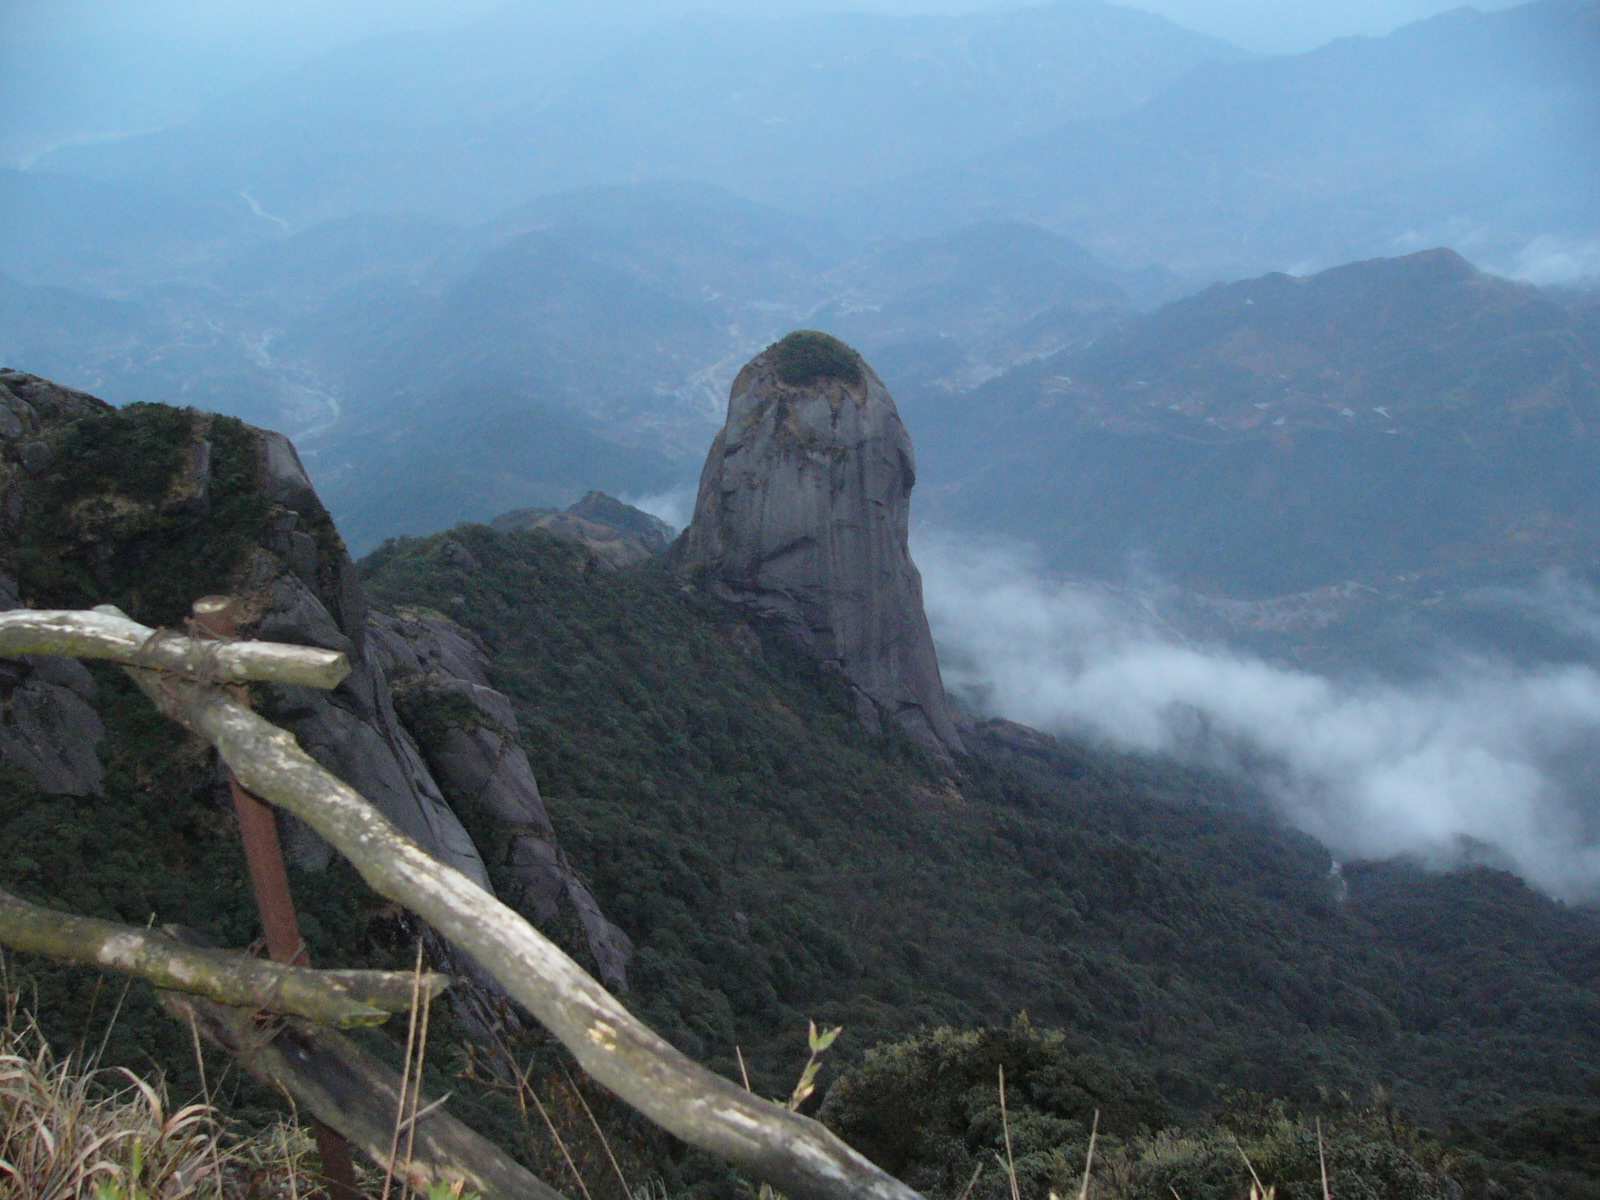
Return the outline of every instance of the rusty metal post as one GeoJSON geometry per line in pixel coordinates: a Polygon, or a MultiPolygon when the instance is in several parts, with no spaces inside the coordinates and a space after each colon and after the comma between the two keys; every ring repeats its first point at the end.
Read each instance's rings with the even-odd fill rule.
{"type": "MultiPolygon", "coordinates": [[[[255,898],[264,929],[269,956],[273,961],[310,967],[310,958],[298,926],[273,808],[242,788],[230,769],[228,779],[255,898]]],[[[331,1200],[363,1200],[356,1186],[350,1152],[346,1139],[317,1121],[313,1125],[331,1200]]],[[[196,633],[226,640],[236,636],[238,621],[235,599],[227,596],[208,596],[193,602],[192,618],[196,633]]],[[[239,687],[240,699],[244,700],[244,689],[239,687]]]]}

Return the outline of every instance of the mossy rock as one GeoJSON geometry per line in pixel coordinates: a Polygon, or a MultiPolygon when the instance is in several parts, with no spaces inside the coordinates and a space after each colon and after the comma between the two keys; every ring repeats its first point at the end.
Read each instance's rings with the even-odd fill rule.
{"type": "Polygon", "coordinates": [[[800,387],[825,379],[836,379],[849,385],[861,385],[864,381],[863,363],[859,354],[840,340],[820,331],[804,330],[791,333],[769,348],[778,377],[786,385],[800,387]]]}
{"type": "Polygon", "coordinates": [[[55,449],[53,469],[29,486],[10,555],[24,601],[48,607],[84,608],[109,601],[147,624],[176,625],[198,596],[229,590],[240,567],[259,541],[270,504],[259,487],[256,434],[237,419],[155,404],[140,404],[106,411],[66,425],[51,434],[55,449]],[[186,476],[193,449],[203,439],[211,445],[204,496],[186,476]]]}

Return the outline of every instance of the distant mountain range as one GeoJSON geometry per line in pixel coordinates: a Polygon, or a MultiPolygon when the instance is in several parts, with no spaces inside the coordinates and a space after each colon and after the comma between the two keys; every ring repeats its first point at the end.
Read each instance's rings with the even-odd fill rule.
{"type": "MultiPolygon", "coordinates": [[[[724,412],[733,372],[750,356],[794,327],[822,324],[846,337],[899,382],[955,391],[1105,331],[1133,301],[1175,286],[1165,275],[1115,271],[1061,236],[1020,223],[992,223],[915,241],[852,242],[831,229],[702,185],[654,184],[563,193],[519,206],[490,222],[466,228],[424,218],[368,215],[329,222],[283,238],[246,242],[206,267],[97,294],[91,258],[59,264],[71,287],[14,281],[0,302],[0,361],[27,363],[121,399],[212,405],[295,436],[355,546],[520,507],[564,505],[593,485],[634,496],[689,481],[724,412]],[[397,505],[387,483],[398,474],[408,480],[407,502],[397,505]]],[[[136,281],[146,268],[126,260],[108,271],[136,281]]]]}
{"type": "Polygon", "coordinates": [[[972,160],[839,198],[831,212],[911,231],[1001,216],[1031,220],[1068,234],[1113,261],[1160,264],[1188,275],[1224,277],[1277,268],[1303,270],[1445,243],[1508,270],[1537,238],[1573,239],[1588,247],[1600,238],[1600,161],[1591,151],[1600,116],[1600,5],[1593,0],[1541,0],[1493,14],[1463,7],[1380,38],[1346,38],[1304,55],[1216,62],[1193,71],[1135,111],[1103,119],[1079,120],[972,160]]]}
{"type": "MultiPolygon", "coordinates": [[[[796,212],[817,213],[860,236],[936,234],[986,220],[1026,220],[1066,234],[1120,266],[1163,266],[1199,283],[1271,269],[1308,269],[1447,243],[1492,266],[1553,280],[1600,263],[1600,167],[1587,151],[1600,109],[1600,7],[1595,0],[1542,0],[1505,11],[1456,10],[1379,38],[1345,38],[1303,55],[1256,57],[1148,14],[1090,1],[957,16],[819,15],[738,19],[721,14],[621,29],[563,14],[557,6],[513,9],[453,32],[391,37],[351,45],[219,100],[194,117],[148,134],[63,147],[38,159],[36,170],[117,185],[135,205],[169,193],[186,205],[228,211],[262,238],[365,212],[409,213],[479,223],[539,195],[656,179],[700,180],[796,212]]],[[[19,216],[2,194],[0,214],[19,216]]]]}
{"type": "Polygon", "coordinates": [[[415,211],[478,221],[537,193],[656,177],[704,179],[764,200],[805,204],[835,190],[948,163],[1075,118],[1108,116],[1142,103],[1204,61],[1240,57],[1243,52],[1152,15],[1101,3],[1069,3],[951,16],[893,17],[860,13],[741,18],[713,15],[665,21],[645,30],[614,29],[551,5],[517,7],[454,32],[390,37],[350,46],[228,97],[188,123],[112,143],[65,147],[39,160],[45,169],[231,200],[244,191],[295,227],[360,211],[415,211]]]}
{"type": "Polygon", "coordinates": [[[1377,584],[1400,577],[1593,562],[1600,539],[1600,306],[1593,294],[1564,296],[1486,275],[1449,250],[1353,264],[1306,278],[1276,275],[1211,289],[1138,318],[1094,343],[1011,371],[968,396],[928,399],[920,409],[926,498],[936,519],[1029,537],[1063,570],[1117,578],[1135,562],[1188,586],[1234,595],[1277,595],[1356,580],[1377,584]]]}
{"type": "MultiPolygon", "coordinates": [[[[886,379],[924,448],[924,485],[942,520],[994,523],[1049,540],[1059,561],[1108,571],[1136,548],[1214,590],[1268,592],[1412,567],[1421,546],[1454,563],[1539,558],[1577,536],[1524,528],[1513,476],[1478,483],[1464,440],[1443,438],[1464,461],[1414,458],[1456,401],[1495,408],[1525,371],[1562,370],[1564,337],[1587,338],[1583,306],[1481,283],[1456,289],[1442,314],[1413,266],[1293,284],[1287,276],[1200,298],[1113,333],[1130,313],[1269,266],[1313,267],[1449,243],[1475,261],[1559,278],[1600,260],[1600,167],[1576,143],[1600,112],[1596,0],[1542,0],[1504,13],[1458,11],[1377,39],[1347,39],[1306,55],[1256,59],[1147,15],[1089,2],[962,17],[802,16],[605,28],[549,5],[509,11],[459,31],[350,45],[146,137],[60,149],[31,171],[0,172],[0,359],[124,401],[165,400],[221,409],[294,434],[354,546],[519,507],[566,505],[593,486],[634,497],[690,482],[738,364],[793,327],[821,327],[858,347],[886,379]],[[1204,578],[1182,544],[1219,480],[1232,567],[1204,578]],[[1174,454],[1189,412],[1209,467],[1170,461],[1143,500],[1114,500],[1147,466],[1117,458],[1135,444],[1174,454]],[[1347,511],[1285,496],[1357,493],[1346,448],[1356,442],[1387,484],[1347,511]],[[1330,549],[1284,560],[1272,523],[1296,503],[1306,536],[1330,549]],[[1443,517],[1398,521],[1419,493],[1440,513],[1477,512],[1440,543],[1443,517]],[[1229,325],[1226,304],[1249,302],[1282,326],[1229,325]],[[1116,450],[1059,441],[1067,412],[1116,450]],[[1273,437],[1298,439],[1288,459],[1243,462],[1273,437]],[[1414,480],[1446,466],[1436,492],[1414,493],[1414,480]],[[1032,405],[1045,374],[1073,379],[1032,405]]],[[[1539,487],[1582,474],[1554,434],[1541,434],[1539,487]]]]}
{"type": "Polygon", "coordinates": [[[1015,363],[1084,343],[1108,328],[1133,305],[1132,291],[1145,298],[1172,283],[1159,273],[1137,276],[1114,271],[1073,242],[1036,226],[1015,222],[990,222],[964,227],[946,235],[881,244],[830,272],[826,278],[831,297],[806,318],[868,352],[877,367],[900,387],[923,384],[955,391],[979,384],[1015,363]]]}

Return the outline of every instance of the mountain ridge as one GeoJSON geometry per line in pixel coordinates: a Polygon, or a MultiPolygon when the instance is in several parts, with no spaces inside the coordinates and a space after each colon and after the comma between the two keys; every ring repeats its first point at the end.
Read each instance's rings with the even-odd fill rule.
{"type": "Polygon", "coordinates": [[[613,31],[543,13],[529,27],[502,18],[448,34],[392,40],[386,57],[356,46],[219,106],[213,115],[162,133],[111,145],[57,150],[40,161],[44,167],[106,178],[180,179],[196,195],[255,188],[264,206],[298,225],[364,208],[407,206],[440,216],[484,218],[535,193],[653,175],[703,178],[766,200],[817,191],[806,167],[824,147],[849,176],[885,176],[897,161],[910,168],[948,158],[950,146],[990,145],[993,128],[1043,128],[1048,113],[1116,110],[1210,55],[1243,53],[1154,16],[1099,4],[1047,6],[994,14],[922,18],[845,14],[771,18],[701,16],[625,32],[622,51],[605,44],[613,31]],[[484,89],[460,88],[448,124],[437,119],[441,97],[430,91],[426,102],[393,81],[421,73],[439,79],[443,64],[464,61],[484,89]],[[389,154],[408,113],[431,140],[426,171],[398,167],[389,154]],[[936,104],[938,131],[918,138],[888,137],[909,105],[924,117],[936,104]],[[328,148],[351,126],[366,133],[359,162],[328,148]],[[1030,71],[1046,45],[1075,67],[1072,73],[1030,71]],[[656,103],[631,98],[671,93],[688,112],[669,119],[656,103]],[[1072,53],[1092,36],[1117,52],[1090,59],[1072,53]],[[536,146],[533,157],[473,150],[478,147],[536,146]],[[703,145],[691,133],[711,125],[725,132],[716,145],[703,145]],[[310,163],[311,171],[270,170],[264,163],[310,163]],[[788,111],[810,112],[806,123],[769,120],[788,111]],[[237,152],[241,126],[252,134],[249,156],[237,152]],[[314,139],[286,139],[281,130],[308,128],[314,139]]]}
{"type": "Polygon", "coordinates": [[[1252,59],[1196,70],[1132,113],[1099,122],[1081,120],[984,155],[961,167],[908,176],[833,207],[840,215],[861,200],[902,229],[925,232],[987,215],[1028,219],[1076,238],[1102,257],[1129,267],[1155,262],[1197,281],[1283,268],[1287,263],[1324,266],[1472,236],[1477,254],[1506,269],[1540,235],[1594,238],[1594,168],[1571,139],[1574,130],[1588,128],[1597,98],[1591,64],[1600,53],[1600,18],[1592,1],[1537,0],[1514,9],[1485,13],[1465,9],[1405,27],[1385,37],[1344,39],[1303,54],[1252,59]]]}
{"type": "Polygon", "coordinates": [[[1600,450],[1600,346],[1585,304],[1478,272],[1452,251],[1353,264],[1301,279],[1277,274],[1214,288],[1126,322],[1093,343],[1017,369],[956,403],[924,395],[927,471],[943,483],[926,500],[940,522],[981,524],[1042,544],[1060,569],[1117,579],[1131,554],[1145,553],[1153,571],[1222,595],[1262,597],[1356,580],[1376,584],[1393,576],[1515,564],[1529,569],[1581,560],[1593,543],[1589,478],[1600,450]],[[1006,482],[984,490],[978,481],[997,474],[1006,482]]]}

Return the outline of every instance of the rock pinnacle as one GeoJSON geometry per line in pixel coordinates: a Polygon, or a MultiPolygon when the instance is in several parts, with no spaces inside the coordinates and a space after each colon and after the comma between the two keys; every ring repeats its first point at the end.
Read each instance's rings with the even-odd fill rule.
{"type": "Polygon", "coordinates": [[[824,333],[792,333],[744,366],[732,385],[726,423],[712,444],[701,478],[693,521],[673,549],[674,566],[723,598],[778,619],[815,657],[838,668],[855,689],[861,717],[874,728],[885,715],[940,758],[965,751],[944,690],[923,605],[921,579],[908,550],[909,496],[916,478],[911,440],[882,381],[854,350],[824,333]]]}

